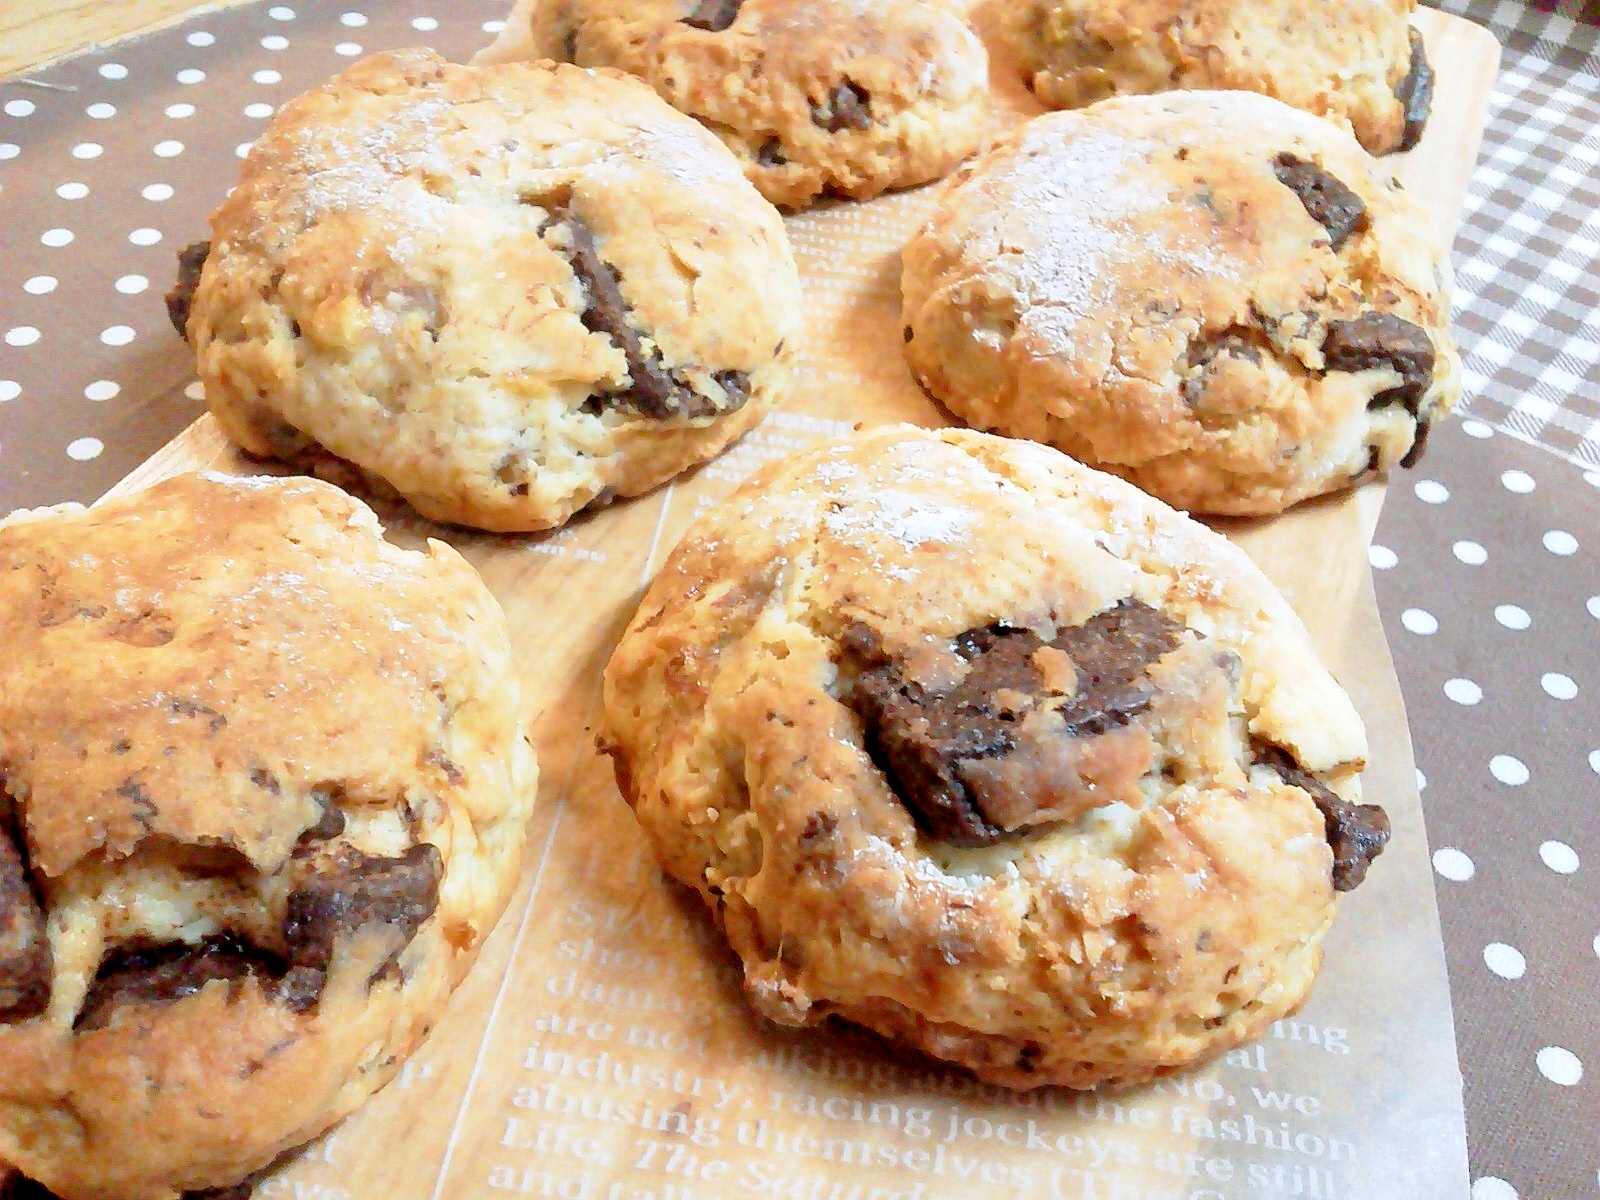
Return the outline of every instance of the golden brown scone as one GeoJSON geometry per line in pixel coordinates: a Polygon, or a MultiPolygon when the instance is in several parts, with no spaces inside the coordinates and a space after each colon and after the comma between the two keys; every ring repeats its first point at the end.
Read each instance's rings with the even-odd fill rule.
{"type": "Polygon", "coordinates": [[[1421,137],[1431,104],[1433,77],[1421,35],[1407,23],[1417,0],[1004,0],[999,28],[1037,97],[1052,108],[1077,108],[1118,94],[1145,94],[1177,89],[1245,90],[1264,94],[1349,126],[1364,147],[1374,154],[1411,149],[1421,137]]]}
{"type": "Polygon", "coordinates": [[[775,204],[797,209],[828,193],[863,199],[941,177],[978,148],[988,121],[988,58],[981,42],[947,0],[574,0],[542,0],[532,9],[533,42],[542,55],[587,66],[619,68],[640,77],[677,109],[702,121],[737,155],[751,181],[775,204]]]}
{"type": "Polygon", "coordinates": [[[800,320],[798,275],[780,218],[745,179],[736,159],[712,136],[633,79],[547,63],[465,68],[423,50],[373,56],[283,107],[252,150],[237,188],[212,216],[213,236],[192,295],[182,286],[171,300],[174,318],[194,344],[208,404],[226,433],[252,454],[293,459],[319,446],[399,491],[424,516],[498,531],[554,527],[587,505],[642,492],[715,455],[763,416],[788,389],[800,320]]]}
{"type": "Polygon", "coordinates": [[[1177,92],[1124,98],[1037,118],[951,179],[935,213],[902,253],[907,360],[927,390],[972,425],[1051,443],[1086,463],[1115,472],[1176,507],[1210,514],[1270,514],[1416,461],[1431,423],[1450,411],[1460,394],[1460,362],[1451,337],[1445,250],[1426,211],[1346,131],[1269,98],[1245,92],[1177,92]]]}
{"type": "Polygon", "coordinates": [[[744,964],[747,995],[765,1017],[796,1026],[838,1014],[1010,1087],[1137,1082],[1235,1046],[1299,1005],[1311,986],[1338,890],[1355,886],[1388,834],[1381,809],[1356,805],[1366,742],[1357,712],[1315,656],[1295,614],[1240,550],[1131,487],[1043,447],[966,431],[885,428],[775,464],[692,527],[649,590],[604,673],[604,706],[619,785],[671,874],[702,893],[744,964]]]}
{"type": "Polygon", "coordinates": [[[512,890],[537,779],[502,612],[472,569],[442,542],[422,554],[390,546],[370,511],[326,483],[188,475],[87,511],[24,513],[0,530],[0,945],[0,1160],[67,1200],[169,1200],[183,1192],[230,1185],[322,1132],[383,1085],[438,1019],[512,890]]]}

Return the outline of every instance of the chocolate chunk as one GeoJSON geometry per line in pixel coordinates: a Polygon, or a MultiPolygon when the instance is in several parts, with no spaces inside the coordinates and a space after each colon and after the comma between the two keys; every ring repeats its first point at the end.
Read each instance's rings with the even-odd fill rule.
{"type": "Polygon", "coordinates": [[[1283,748],[1256,740],[1254,746],[1258,759],[1274,770],[1284,782],[1308,793],[1324,817],[1326,837],[1333,854],[1332,883],[1335,891],[1350,892],[1362,882],[1370,864],[1382,851],[1390,836],[1390,822],[1384,810],[1377,805],[1354,805],[1344,800],[1309,773],[1283,748]]]}
{"type": "Polygon", "coordinates": [[[28,1179],[19,1173],[14,1173],[0,1182],[0,1200],[60,1200],[57,1196],[43,1185],[35,1181],[28,1179]]]}
{"type": "Polygon", "coordinates": [[[1316,164],[1284,152],[1275,158],[1275,174],[1279,181],[1296,194],[1309,216],[1327,231],[1333,251],[1340,251],[1352,233],[1366,231],[1370,222],[1364,203],[1359,196],[1334,176],[1316,164]]]}
{"type": "Polygon", "coordinates": [[[866,91],[849,80],[844,80],[830,91],[825,106],[811,105],[811,118],[813,123],[831,133],[838,133],[847,130],[865,130],[871,127],[872,121],[869,104],[870,98],[866,91]]]}
{"type": "Polygon", "coordinates": [[[431,844],[421,843],[398,858],[379,858],[348,848],[290,893],[284,929],[291,969],[281,993],[286,1002],[300,1011],[314,1004],[332,957],[334,943],[341,936],[372,925],[388,925],[400,933],[400,942],[378,973],[388,969],[435,909],[442,869],[439,851],[431,844]]]}
{"type": "Polygon", "coordinates": [[[1418,413],[1422,398],[1432,383],[1436,350],[1424,329],[1389,313],[1369,312],[1349,320],[1329,322],[1322,347],[1327,371],[1353,372],[1388,367],[1401,376],[1401,384],[1374,395],[1368,406],[1370,410],[1400,403],[1415,417],[1418,413]]]}
{"type": "Polygon", "coordinates": [[[768,137],[758,148],[756,156],[758,164],[767,167],[774,167],[786,165],[789,161],[782,152],[782,142],[776,137],[768,137]]]}
{"type": "Polygon", "coordinates": [[[197,945],[179,943],[127,948],[105,959],[90,989],[74,1026],[81,1030],[96,1029],[108,1024],[115,1009],[124,1004],[155,1004],[173,1002],[198,993],[206,984],[219,979],[236,985],[250,976],[270,982],[283,975],[282,961],[228,933],[207,938],[197,945]]]}
{"type": "Polygon", "coordinates": [[[942,689],[911,679],[904,665],[886,650],[875,630],[853,622],[840,640],[841,664],[847,681],[843,699],[863,720],[867,750],[918,822],[931,836],[959,845],[988,845],[1019,831],[1013,823],[1002,823],[998,801],[963,775],[964,764],[1002,758],[1016,751],[1023,718],[1048,708],[1059,720],[1050,735],[1063,739],[1090,738],[1125,724],[1149,706],[1152,694],[1143,675],[1150,664],[1177,646],[1181,625],[1139,601],[1128,599],[1077,627],[1061,630],[1051,644],[1031,632],[997,624],[968,631],[955,639],[950,650],[966,667],[959,681],[942,689]],[[1069,696],[1051,687],[1039,666],[1039,652],[1049,647],[1071,660],[1074,690],[1069,696]]]}
{"type": "Polygon", "coordinates": [[[568,208],[557,203],[550,208],[552,224],[564,227],[570,240],[569,261],[576,276],[584,285],[587,302],[581,319],[586,329],[606,335],[624,352],[631,380],[626,390],[603,398],[628,405],[642,415],[656,419],[707,417],[736,410],[749,399],[748,376],[738,371],[717,372],[713,377],[724,387],[725,399],[717,400],[697,392],[677,371],[666,369],[659,350],[653,347],[646,354],[640,334],[633,324],[614,269],[600,256],[591,230],[568,208]]]}
{"type": "Polygon", "coordinates": [[[1198,406],[1211,379],[1211,372],[1206,369],[1219,359],[1238,358],[1259,366],[1262,361],[1262,347],[1269,344],[1264,330],[1233,324],[1219,335],[1191,340],[1187,350],[1187,364],[1197,372],[1182,381],[1181,390],[1186,402],[1198,406]]]}
{"type": "Polygon", "coordinates": [[[0,790],[0,1024],[35,1018],[49,1006],[53,962],[43,907],[35,891],[24,852],[24,840],[12,797],[0,790]]]}
{"type": "Polygon", "coordinates": [[[1404,107],[1405,123],[1399,149],[1404,152],[1413,149],[1421,139],[1430,111],[1434,85],[1434,74],[1428,62],[1422,36],[1415,28],[1409,31],[1410,41],[1410,63],[1408,73],[1396,87],[1395,95],[1404,107]]]}
{"type": "Polygon", "coordinates": [[[1401,460],[1400,467],[1408,469],[1414,467],[1422,458],[1425,452],[1431,427],[1430,421],[1425,418],[1418,418],[1413,443],[1401,460]]]}
{"type": "Polygon", "coordinates": [[[184,339],[188,341],[187,324],[194,295],[199,283],[202,269],[209,254],[211,244],[208,240],[187,245],[178,255],[179,270],[174,288],[166,294],[165,301],[169,317],[175,329],[184,339]]]}
{"type": "Polygon", "coordinates": [[[726,30],[732,25],[737,17],[743,0],[700,0],[693,12],[682,18],[683,23],[699,29],[715,32],[726,30]]]}
{"type": "Polygon", "coordinates": [[[335,838],[344,831],[346,821],[343,810],[339,803],[339,792],[319,791],[313,794],[322,811],[317,822],[301,834],[295,849],[295,855],[301,855],[315,852],[317,844],[335,838]]]}

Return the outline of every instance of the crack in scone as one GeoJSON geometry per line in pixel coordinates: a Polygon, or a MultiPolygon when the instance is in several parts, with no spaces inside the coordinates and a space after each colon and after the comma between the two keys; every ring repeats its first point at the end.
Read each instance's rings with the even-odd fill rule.
{"type": "Polygon", "coordinates": [[[595,400],[626,405],[639,414],[657,420],[712,417],[738,410],[750,397],[750,382],[746,372],[731,370],[708,372],[723,394],[720,399],[701,393],[684,376],[681,368],[667,368],[658,347],[645,350],[641,333],[630,320],[631,312],[621,292],[618,272],[600,255],[592,230],[563,202],[550,203],[550,231],[558,233],[565,245],[560,248],[585,291],[586,305],[580,317],[586,329],[608,336],[625,355],[630,381],[626,389],[599,395],[595,400]]]}
{"type": "Polygon", "coordinates": [[[933,837],[961,846],[989,845],[1038,825],[1071,819],[1107,801],[1116,789],[1098,785],[1113,778],[1144,775],[1151,756],[1148,744],[1110,736],[1149,708],[1155,692],[1146,675],[1151,665],[1179,646],[1185,627],[1163,613],[1131,597],[1047,642],[1031,631],[997,624],[966,631],[924,663],[887,650],[877,632],[858,621],[847,626],[840,641],[840,662],[845,677],[844,700],[862,719],[868,751],[920,826],[933,837]]]}
{"type": "Polygon", "coordinates": [[[8,793],[0,789],[0,1023],[23,1021],[38,1015],[48,1007],[52,974],[52,957],[43,907],[34,888],[27,860],[24,839],[17,824],[14,801],[8,793]]]}
{"type": "Polygon", "coordinates": [[[1370,218],[1365,204],[1357,194],[1336,177],[1313,162],[1286,152],[1278,155],[1274,161],[1274,172],[1278,180],[1296,194],[1310,217],[1325,229],[1329,236],[1332,251],[1339,252],[1352,234],[1365,231],[1370,226],[1370,218]]]}
{"type": "Polygon", "coordinates": [[[1408,71],[1396,87],[1394,93],[1404,109],[1404,128],[1398,150],[1403,151],[1411,150],[1420,142],[1430,112],[1434,85],[1434,73],[1427,59],[1424,41],[1421,34],[1414,28],[1409,30],[1410,56],[1408,71]]]}
{"type": "Polygon", "coordinates": [[[1327,840],[1333,855],[1332,884],[1335,891],[1349,892],[1361,883],[1372,861],[1382,852],[1390,837],[1390,821],[1384,809],[1376,805],[1355,805],[1340,797],[1300,765],[1290,753],[1281,747],[1256,739],[1252,744],[1256,759],[1272,769],[1286,784],[1307,792],[1324,818],[1327,840]]]}

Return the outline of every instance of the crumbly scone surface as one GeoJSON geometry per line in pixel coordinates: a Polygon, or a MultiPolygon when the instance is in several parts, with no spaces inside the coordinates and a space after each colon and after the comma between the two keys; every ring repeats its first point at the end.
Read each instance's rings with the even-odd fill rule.
{"type": "Polygon", "coordinates": [[[24,513],[0,530],[0,838],[0,1159],[68,1200],[165,1200],[187,1191],[229,1185],[320,1133],[387,1081],[436,1021],[510,895],[537,780],[502,613],[472,569],[442,542],[416,553],[386,544],[372,512],[325,483],[187,475],[87,511],[24,513]]]}
{"type": "Polygon", "coordinates": [[[799,280],[780,217],[745,180],[736,159],[713,137],[632,79],[550,63],[459,67],[423,50],[370,57],[284,107],[247,157],[239,185],[212,217],[213,237],[185,322],[211,408],[227,434],[255,455],[294,458],[322,448],[394,488],[425,516],[499,531],[557,526],[584,506],[644,491],[718,452],[759,420],[788,389],[799,326],[799,280]]]}
{"type": "Polygon", "coordinates": [[[1133,488],[1046,448],[966,431],[933,431],[888,428],[774,465],[691,528],[647,593],[605,671],[604,708],[620,787],[671,873],[705,897],[744,964],[747,994],[765,1017],[796,1025],[842,1015],[1011,1087],[1137,1082],[1238,1044],[1298,1005],[1309,991],[1334,907],[1335,868],[1321,803],[1354,814],[1366,744],[1359,717],[1315,656],[1295,615],[1239,550],[1133,488]],[[1275,752],[1306,773],[1296,785],[1268,761],[1275,752]],[[946,771],[942,791],[918,773],[946,771]],[[1106,642],[1106,626],[1138,625],[1106,642]]]}
{"type": "Polygon", "coordinates": [[[1459,397],[1460,362],[1451,338],[1445,252],[1425,210],[1345,132],[1269,98],[1241,91],[1120,98],[1035,119],[948,181],[936,212],[903,251],[902,289],[907,359],[923,385],[969,424],[1051,443],[1085,462],[1116,472],[1178,508],[1221,514],[1266,514],[1382,473],[1420,453],[1428,424],[1449,411],[1459,397]]]}
{"type": "Polygon", "coordinates": [[[1076,108],[1116,95],[1145,94],[1177,89],[1245,90],[1268,95],[1351,127],[1364,147],[1376,154],[1410,148],[1420,136],[1431,97],[1431,73],[1421,41],[1407,22],[1417,0],[1017,0],[1005,4],[999,28],[1033,92],[1049,107],[1076,108]]]}
{"type": "Polygon", "coordinates": [[[924,0],[644,0],[544,0],[532,14],[534,43],[545,56],[586,66],[619,68],[645,80],[674,107],[702,121],[730,147],[764,196],[783,207],[798,208],[827,193],[858,199],[940,178],[978,147],[988,123],[988,58],[981,42],[950,5],[924,0]]]}

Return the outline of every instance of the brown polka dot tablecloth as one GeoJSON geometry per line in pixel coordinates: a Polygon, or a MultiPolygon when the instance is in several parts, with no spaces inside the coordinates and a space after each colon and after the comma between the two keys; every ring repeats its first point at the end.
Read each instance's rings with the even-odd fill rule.
{"type": "MultiPolygon", "coordinates": [[[[1419,469],[1394,479],[1370,558],[1395,662],[1409,708],[1449,962],[1466,1101],[1474,1200],[1600,1197],[1600,316],[1600,69],[1593,3],[1525,5],[1502,0],[1451,0],[1441,6],[1489,25],[1507,51],[1457,245],[1457,318],[1469,395],[1462,420],[1443,425],[1419,469]]],[[[200,413],[199,392],[161,304],[178,248],[205,235],[205,215],[227,188],[238,158],[279,104],[367,52],[422,42],[464,59],[498,31],[506,0],[303,0],[230,9],[0,84],[0,510],[96,497],[200,413]]]]}

